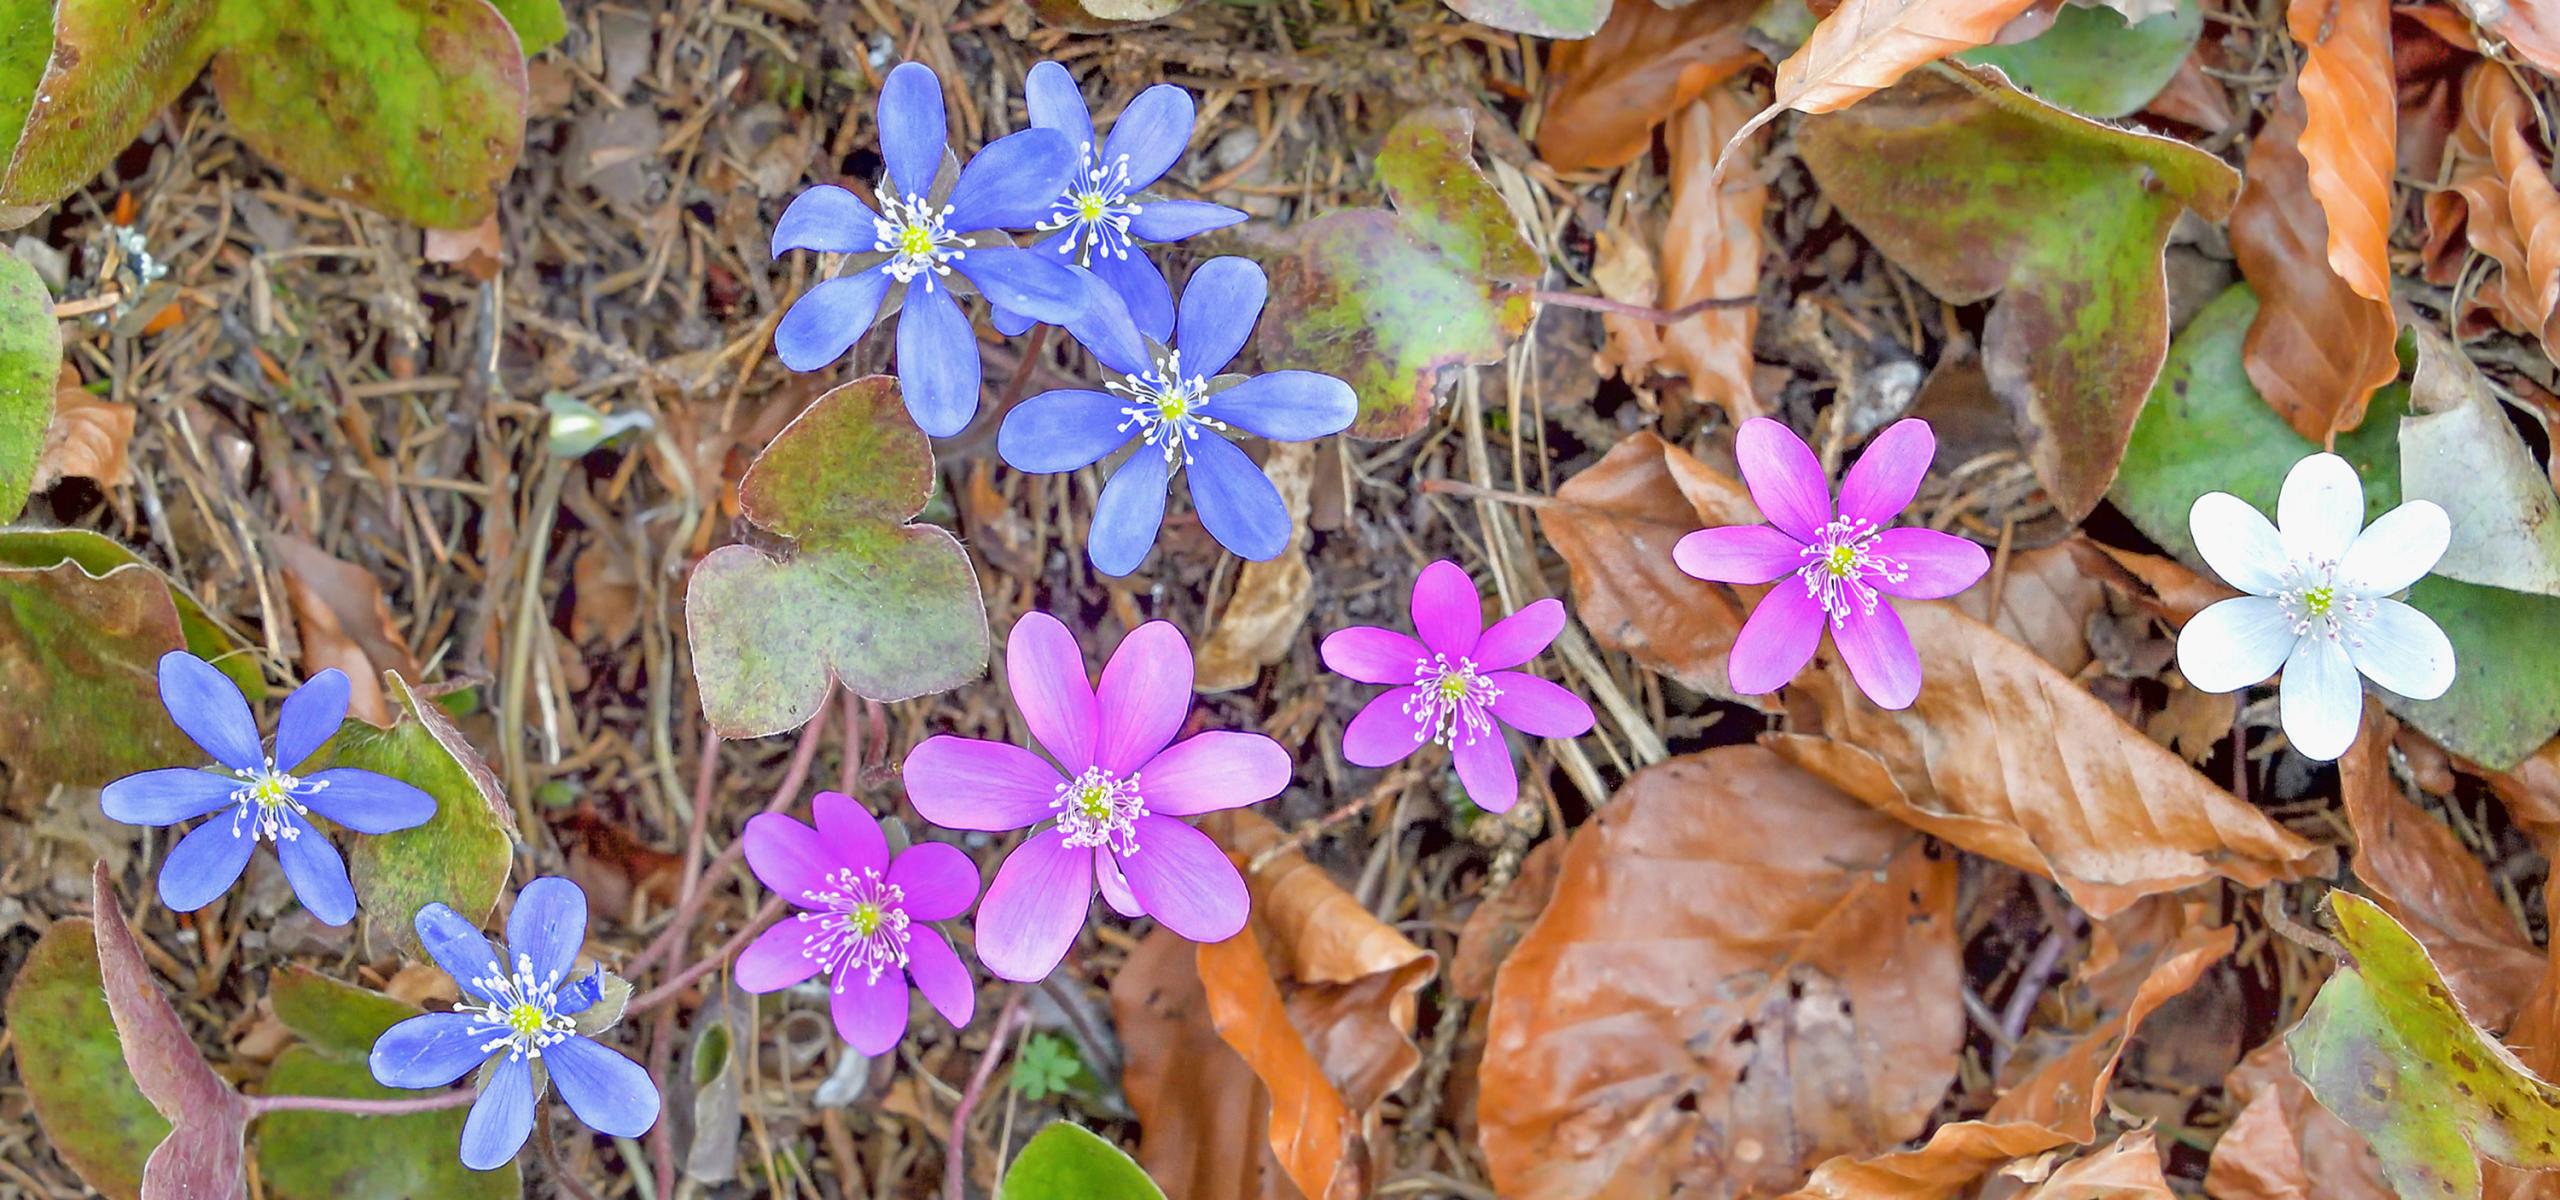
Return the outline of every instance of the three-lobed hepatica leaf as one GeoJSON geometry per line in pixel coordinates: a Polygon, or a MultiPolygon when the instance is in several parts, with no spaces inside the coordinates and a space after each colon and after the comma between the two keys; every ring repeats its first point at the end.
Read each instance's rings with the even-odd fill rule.
{"type": "MultiPolygon", "coordinates": [[[[1447,0],[1449,7],[1465,18],[1497,29],[1543,37],[1569,39],[1587,38],[1597,32],[1611,12],[1612,0],[1447,0]]],[[[1654,0],[1627,0],[1631,3],[1650,3],[1654,0]]]]}
{"type": "Polygon", "coordinates": [[[2422,945],[2373,902],[2349,893],[2331,892],[2328,901],[2338,938],[2349,956],[2322,987],[2301,1022],[2285,1036],[2294,1070],[2321,1104],[2365,1136],[2397,1194],[2410,1200],[2475,1200],[2482,1190],[2481,1157],[2524,1169],[2560,1169],[2560,1089],[2534,1075],[2506,1046],[2468,1020],[2422,945]]]}
{"type": "Polygon", "coordinates": [[[436,814],[422,826],[353,840],[347,851],[351,878],[369,931],[391,937],[413,954],[419,950],[412,918],[428,902],[443,902],[477,925],[491,910],[509,874],[516,826],[502,786],[477,751],[435,702],[420,696],[396,671],[384,672],[384,692],[395,708],[395,723],[385,730],[350,716],[322,755],[328,766],[367,769],[416,786],[437,800],[436,814]]]}
{"type": "Polygon", "coordinates": [[[11,789],[38,794],[58,783],[95,787],[126,773],[199,760],[201,754],[171,721],[159,702],[154,667],[160,655],[184,645],[179,616],[165,583],[145,565],[123,565],[94,576],[78,562],[62,561],[42,568],[0,567],[0,696],[0,763],[11,789]]]}
{"type": "Polygon", "coordinates": [[[33,268],[5,250],[0,250],[0,521],[16,517],[29,494],[52,415],[56,377],[62,361],[62,343],[49,292],[33,268]]]}
{"type": "Polygon", "coordinates": [[[1163,1200],[1164,1193],[1127,1153],[1090,1131],[1068,1121],[1056,1121],[1035,1135],[1007,1170],[997,1189],[996,1200],[1163,1200]]]}
{"type": "Polygon", "coordinates": [[[118,0],[7,0],[0,0],[0,229],[15,226],[90,179],[195,77],[208,53],[200,34],[212,18],[216,0],[169,0],[147,5],[118,0]]]}
{"type": "Polygon", "coordinates": [[[1958,56],[1965,63],[1999,68],[2015,83],[2050,102],[2086,116],[2117,119],[2143,108],[2169,83],[2198,40],[2203,26],[2202,7],[2193,0],[2184,0],[2167,11],[2130,23],[2122,13],[2103,5],[2067,5],[2056,11],[2050,28],[2021,43],[1977,47],[1958,56]]]}
{"type": "Polygon", "coordinates": [[[1466,110],[1443,108],[1410,113],[1389,131],[1377,157],[1376,174],[1395,207],[1337,211],[1277,233],[1238,231],[1236,239],[1269,270],[1272,298],[1259,332],[1263,361],[1271,367],[1320,371],[1348,381],[1359,396],[1359,416],[1348,433],[1378,440],[1419,432],[1456,368],[1496,362],[1529,324],[1532,289],[1542,267],[1507,206],[1473,161],[1473,118],[1466,110]]]}
{"type": "Polygon", "coordinates": [[[15,1044],[16,1067],[29,1095],[47,1143],[87,1184],[106,1196],[130,1200],[140,1193],[142,1164],[171,1129],[129,1077],[107,1005],[92,923],[83,917],[60,921],[41,938],[20,967],[8,993],[4,1018],[15,1044]]]}
{"type": "Polygon", "coordinates": [[[102,576],[130,565],[158,579],[174,603],[186,650],[214,664],[239,687],[253,705],[267,697],[265,679],[254,657],[241,653],[241,643],[185,591],[169,585],[169,581],[133,551],[103,534],[81,529],[0,529],[0,568],[43,569],[74,562],[93,576],[102,576]]]}
{"type": "Polygon", "coordinates": [[[684,609],[705,720],[726,738],[758,737],[798,728],[814,715],[834,680],[867,699],[894,701],[954,688],[982,673],[988,654],[987,621],[977,579],[957,539],[938,526],[907,523],[931,497],[935,467],[930,445],[905,414],[894,378],[875,374],[820,396],[765,447],[739,484],[740,509],[756,525],[797,544],[779,556],[750,545],[720,546],[700,561],[689,582],[684,609]]]}
{"type": "Polygon", "coordinates": [[[245,1196],[244,1141],[249,1104],[211,1068],[152,975],[125,917],[108,869],[102,861],[93,867],[94,941],[107,1006],[125,1066],[141,1093],[173,1127],[142,1166],[141,1200],[209,1200],[245,1196]]]}
{"type": "Polygon", "coordinates": [[[2162,254],[2168,234],[2183,208],[2217,221],[2228,212],[2238,188],[2238,175],[2211,155],[2184,143],[2096,123],[2026,96],[1992,73],[1937,66],[1914,74],[1852,109],[1805,119],[1798,127],[1799,149],[1823,191],[1884,254],[1945,300],[1967,304],[1997,295],[1983,334],[1983,362],[1993,391],[2011,411],[2035,472],[2067,519],[2086,517],[2105,493],[2169,344],[2168,305],[2162,254]]]}

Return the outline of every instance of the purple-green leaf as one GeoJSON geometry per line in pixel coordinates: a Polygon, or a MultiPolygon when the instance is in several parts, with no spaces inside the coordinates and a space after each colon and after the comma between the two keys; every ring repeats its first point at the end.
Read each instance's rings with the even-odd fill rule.
{"type": "Polygon", "coordinates": [[[128,564],[93,576],[78,563],[65,561],[45,568],[0,567],[0,696],[0,762],[8,763],[14,786],[41,789],[60,782],[93,787],[134,771],[202,761],[204,755],[172,724],[159,700],[155,669],[159,656],[184,645],[179,616],[164,582],[145,566],[128,564]]]}
{"type": "MultiPolygon", "coordinates": [[[[1590,37],[1601,27],[1612,9],[1611,0],[1447,0],[1450,8],[1470,20],[1505,31],[1552,38],[1575,39],[1590,37]]],[[[1657,0],[1627,0],[1631,3],[1653,3],[1657,0]]]]}
{"type": "Polygon", "coordinates": [[[33,268],[6,251],[0,249],[0,518],[16,517],[29,494],[52,415],[56,378],[62,362],[62,343],[49,292],[33,268]]]}
{"type": "Polygon", "coordinates": [[[93,867],[94,941],[106,1002],[128,1071],[142,1094],[174,1127],[142,1167],[142,1200],[214,1200],[245,1195],[243,1144],[249,1104],[211,1068],[145,964],[138,941],[128,926],[110,874],[102,861],[93,867]]]}
{"type": "Polygon", "coordinates": [[[171,1130],[128,1075],[106,1000],[91,921],[75,917],[55,924],[34,946],[11,983],[4,1018],[14,1040],[17,1071],[28,1092],[47,1144],[93,1189],[118,1200],[132,1200],[140,1194],[142,1163],[171,1130]]]}
{"type": "MultiPolygon", "coordinates": [[[[266,681],[254,657],[242,652],[241,642],[185,591],[169,585],[169,580],[128,548],[105,535],[83,529],[0,529],[0,567],[47,568],[74,562],[96,577],[128,566],[149,574],[163,585],[175,606],[186,649],[213,664],[241,688],[253,705],[266,699],[266,681]]],[[[7,662],[6,652],[0,652],[0,662],[7,662]]]]}
{"type": "Polygon", "coordinates": [[[383,686],[395,709],[395,724],[383,730],[351,717],[321,755],[329,766],[363,768],[406,782],[428,793],[437,801],[437,813],[423,825],[387,834],[354,838],[347,851],[350,873],[368,929],[415,953],[418,948],[411,918],[427,902],[443,902],[477,925],[491,911],[511,869],[516,818],[499,781],[476,749],[437,705],[420,697],[398,673],[386,671],[383,686]]]}
{"type": "Polygon", "coordinates": [[[740,482],[741,508],[753,523],[796,544],[778,553],[747,545],[722,546],[700,561],[687,587],[686,614],[696,678],[706,719],[723,737],[758,737],[797,728],[815,714],[834,680],[872,700],[893,701],[954,688],[983,672],[988,646],[985,611],[975,575],[958,541],[938,526],[906,523],[932,495],[934,461],[930,445],[905,414],[894,379],[874,375],[826,392],[772,440],[740,482]]]}
{"type": "Polygon", "coordinates": [[[213,0],[166,0],[148,5],[115,0],[4,0],[0,0],[0,228],[12,227],[89,180],[195,77],[207,58],[203,32],[215,7],[213,0]]]}

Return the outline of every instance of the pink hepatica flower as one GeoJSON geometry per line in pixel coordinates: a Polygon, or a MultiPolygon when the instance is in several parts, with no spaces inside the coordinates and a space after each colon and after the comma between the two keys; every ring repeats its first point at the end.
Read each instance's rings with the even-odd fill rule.
{"type": "Polygon", "coordinates": [[[1504,725],[1534,736],[1570,738],[1591,730],[1593,713],[1580,697],[1546,679],[1513,669],[1542,652],[1562,630],[1566,615],[1560,601],[1542,598],[1487,629],[1482,624],[1482,600],[1470,576],[1454,562],[1443,560],[1426,567],[1416,579],[1409,612],[1421,641],[1384,628],[1357,626],[1333,632],[1321,645],[1323,660],[1336,673],[1359,682],[1400,685],[1370,701],[1344,731],[1344,758],[1363,767],[1388,767],[1434,741],[1449,747],[1461,782],[1476,805],[1492,813],[1507,810],[1518,800],[1518,778],[1504,725]]]}
{"type": "Polygon", "coordinates": [[[1096,886],[1123,917],[1150,916],[1182,936],[1201,943],[1225,940],[1243,928],[1250,899],[1240,873],[1211,838],[1177,818],[1256,803],[1280,793],[1294,773],[1288,754],[1271,738],[1243,732],[1205,732],[1174,743],[1191,707],[1193,658],[1185,638],[1167,621],[1149,622],[1129,634],[1103,668],[1098,691],[1089,681],[1078,644],[1062,623],[1045,613],[1031,611],[1015,625],[1007,645],[1007,678],[1025,723],[1054,763],[1015,745],[946,735],[929,738],[910,752],[903,769],[909,797],[923,817],[947,828],[998,832],[1046,825],[1011,852],[990,883],[975,920],[978,957],[996,976],[1024,983],[1047,977],[1082,929],[1096,886]]]}
{"type": "Polygon", "coordinates": [[[1738,695],[1767,693],[1789,682],[1815,654],[1825,625],[1858,686],[1873,702],[1887,709],[1906,709],[1915,699],[1922,680],[1918,658],[1895,608],[1885,598],[1938,599],[1961,593],[1986,573],[1989,558],[1980,546],[1959,537],[1919,527],[1887,528],[1911,501],[1934,456],[1934,435],[1925,420],[1903,419],[1882,432],[1843,478],[1836,511],[1821,464],[1809,446],[1783,423],[1754,417],[1738,431],[1737,450],[1744,481],[1770,524],[1711,528],[1689,533],[1674,547],[1674,562],[1686,573],[1707,581],[1750,585],[1785,580],[1768,592],[1736,637],[1729,661],[1729,684],[1738,695]]]}
{"type": "Polygon", "coordinates": [[[859,802],[841,793],[823,792],[815,800],[816,829],[776,812],[751,818],[743,834],[748,865],[767,887],[802,910],[771,926],[742,953],[737,964],[738,985],[750,993],[768,993],[798,984],[823,971],[831,975],[832,1013],[839,1035],[866,1057],[887,1053],[903,1038],[909,1019],[908,981],[955,1027],[966,1026],[974,1011],[974,987],[968,971],[942,933],[919,922],[957,917],[978,894],[975,863],[954,846],[925,841],[893,857],[879,824],[859,802]]]}

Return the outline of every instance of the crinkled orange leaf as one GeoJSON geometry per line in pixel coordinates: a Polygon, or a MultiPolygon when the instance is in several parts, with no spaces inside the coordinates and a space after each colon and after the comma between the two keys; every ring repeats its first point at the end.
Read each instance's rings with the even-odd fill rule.
{"type": "Polygon", "coordinates": [[[2210,1200],[2394,1200],[2365,1139],[2319,1104],[2292,1071],[2288,1052],[2280,1040],[2263,1045],[2227,1077],[2225,1091],[2240,1108],[2213,1148],[2204,1188],[2210,1200]]]}
{"type": "MultiPolygon", "coordinates": [[[[2461,119],[2454,132],[2450,187],[2427,198],[2430,243],[2444,241],[2458,222],[2470,246],[2497,262],[2500,271],[2478,285],[2477,299],[2504,328],[2539,337],[2548,353],[2560,344],[2560,194],[2536,150],[2539,139],[2529,132],[2532,110],[2505,67],[2485,60],[2471,67],[2463,83],[2461,119]]],[[[2431,254],[2430,279],[2453,283],[2460,267],[2459,257],[2431,254]]]]}
{"type": "Polygon", "coordinates": [[[1537,131],[1536,148],[1542,159],[1561,169],[1622,166],[1644,154],[1652,145],[1651,131],[1716,84],[1745,70],[1760,58],[1744,37],[1748,21],[1760,6],[1756,0],[1704,0],[1668,7],[1649,0],[1628,0],[1615,6],[1599,31],[1586,41],[1555,41],[1547,53],[1548,96],[1537,131]]]}
{"type": "Polygon", "coordinates": [[[1729,159],[1744,137],[1785,110],[1818,113],[1841,110],[1898,81],[1908,71],[1956,52],[1990,43],[2006,24],[2035,5],[2036,0],[1844,0],[1818,24],[1803,44],[1777,67],[1775,97],[1771,105],[1742,125],[1729,139],[1721,157],[1729,159]]]}
{"type": "Polygon", "coordinates": [[[2297,144],[2307,166],[2309,189],[2328,219],[2327,258],[2333,270],[2360,296],[2387,304],[2389,297],[2388,241],[2392,221],[2391,182],[2396,150],[2396,101],[2391,52],[2389,0],[2289,0],[2287,29],[2308,54],[2298,82],[2307,118],[2297,144]]]}
{"type": "Polygon", "coordinates": [[[2396,321],[2387,302],[2361,296],[2329,264],[2326,217],[2310,188],[2308,167],[2298,145],[2305,123],[2300,94],[2287,86],[2252,141],[2245,165],[2246,180],[2230,219],[2230,241],[2242,273],[2261,302],[2244,342],[2244,366],[2260,395],[2304,438],[2324,443],[2333,432],[2357,427],[2373,392],[2397,378],[2396,321]]]}
{"type": "MultiPolygon", "coordinates": [[[[1748,117],[1751,105],[1735,87],[1713,88],[1673,118],[1669,133],[1673,205],[1661,239],[1659,308],[1675,309],[1708,297],[1752,297],[1759,289],[1764,251],[1762,223],[1768,209],[1768,189],[1750,168],[1716,176],[1716,151],[1748,117]]],[[[1737,422],[1766,412],[1753,395],[1754,342],[1759,314],[1756,305],[1707,310],[1660,329],[1665,361],[1689,379],[1699,399],[1721,407],[1737,422]]]]}

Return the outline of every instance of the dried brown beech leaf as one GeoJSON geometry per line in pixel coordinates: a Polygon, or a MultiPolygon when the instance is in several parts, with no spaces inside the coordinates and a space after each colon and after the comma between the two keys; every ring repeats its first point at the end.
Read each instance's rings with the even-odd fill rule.
{"type": "Polygon", "coordinates": [[[1637,773],[1569,843],[1553,901],[1497,973],[1481,1076],[1480,1140],[1497,1192],[1508,1200],[1625,1196],[1741,1197],[1783,1190],[1831,1155],[1869,1153],[1917,1134],[1953,1076],[1962,1037],[1961,967],[1954,923],[1956,870],[1899,827],[1758,747],[1732,746],[1674,759],[1637,773]]]}
{"type": "Polygon", "coordinates": [[[2393,1200],[2393,1193],[2380,1174],[2379,1164],[2364,1138],[2319,1104],[2291,1069],[2288,1051],[2280,1040],[2262,1046],[2229,1075],[2225,1088],[2240,1110],[2213,1148],[2204,1188],[2211,1200],[2393,1200]]]}
{"type": "Polygon", "coordinates": [[[1502,890],[1487,897],[1470,912],[1460,932],[1458,946],[1449,968],[1449,988],[1460,999],[1481,1000],[1491,996],[1495,973],[1553,897],[1567,840],[1558,836],[1538,843],[1522,860],[1515,876],[1502,890]]]}
{"type": "Polygon", "coordinates": [[[1238,573],[1234,589],[1211,634],[1196,651],[1194,689],[1206,695],[1250,686],[1263,668],[1287,655],[1313,608],[1312,574],[1306,558],[1308,510],[1317,452],[1312,442],[1275,443],[1263,469],[1277,488],[1291,519],[1292,533],[1288,548],[1271,560],[1246,562],[1238,573]]]}
{"type": "MultiPolygon", "coordinates": [[[[1615,4],[1601,29],[1586,41],[1555,41],[1548,50],[1548,99],[1536,134],[1538,156],[1560,169],[1624,166],[1649,150],[1654,128],[1720,83],[1760,61],[1745,37],[1747,24],[1759,5],[1755,0],[1701,0],[1669,7],[1650,0],[1630,0],[1615,4]]],[[[1710,166],[1715,146],[1707,147],[1710,166]]]]}
{"type": "Polygon", "coordinates": [[[2036,6],[2038,0],[1841,0],[1795,52],[1777,66],[1775,102],[1743,125],[1729,141],[1724,157],[1747,135],[1785,110],[1822,114],[1843,109],[1899,81],[1906,72],[1956,52],[1991,43],[2010,21],[2036,6]]]}
{"type": "Polygon", "coordinates": [[[1110,990],[1114,1022],[1128,1054],[1121,1081],[1142,1129],[1138,1161],[1169,1196],[1187,1200],[1292,1200],[1300,1195],[1272,1155],[1266,1132],[1270,1124],[1271,1097],[1245,1062],[1217,1035],[1195,960],[1194,945],[1160,926],[1133,951],[1113,978],[1110,990]]]}
{"type": "Polygon", "coordinates": [[[2428,228],[2427,278],[2446,285],[2459,280],[2465,258],[2452,242],[2457,230],[2470,247],[2493,260],[2500,270],[2478,283],[2473,303],[2505,329],[2542,336],[2560,298],[2560,192],[2540,160],[2529,124],[2532,110],[2506,70],[2495,62],[2479,61],[2463,78],[2460,119],[2452,135],[2449,187],[2429,194],[2424,205],[2428,228]]]}
{"type": "Polygon", "coordinates": [[[2327,219],[2326,255],[2333,270],[2358,295],[2387,305],[2389,298],[2388,240],[2392,221],[2391,180],[2396,154],[2396,102],[2390,38],[2390,0],[2288,0],[2287,25],[2292,36],[2307,52],[2298,83],[2306,119],[2296,144],[2306,163],[2308,187],[2327,219]]]}
{"type": "Polygon", "coordinates": [[[2164,1176],[2161,1157],[2153,1136],[2144,1132],[2127,1134],[2106,1149],[2065,1164],[2020,1200],[2176,1200],[2164,1176]]]}
{"type": "Polygon", "coordinates": [[[102,861],[93,867],[94,931],[104,989],[127,1067],[144,1096],[174,1127],[143,1167],[141,1200],[214,1200],[245,1196],[244,1141],[249,1104],[210,1067],[146,965],[139,943],[127,924],[109,871],[102,861]]]}
{"type": "Polygon", "coordinates": [[[2086,572],[2071,541],[2012,554],[1996,580],[1972,588],[1952,600],[1959,610],[2026,646],[2064,675],[2076,676],[2092,659],[2088,630],[2090,620],[2105,609],[2104,584],[2086,572]]]}
{"type": "MultiPolygon", "coordinates": [[[[1658,307],[1675,309],[1706,298],[1753,296],[1759,288],[1764,250],[1762,222],[1768,208],[1768,190],[1750,161],[1720,178],[1716,174],[1716,153],[1750,115],[1751,103],[1736,84],[1712,89],[1673,117],[1669,130],[1672,206],[1660,243],[1658,307]]],[[[1759,314],[1755,306],[1709,309],[1659,330],[1665,365],[1688,379],[1699,400],[1720,406],[1736,423],[1767,412],[1753,396],[1754,344],[1759,314]]],[[[1699,8],[1717,0],[1700,0],[1699,8]]]]}
{"type": "Polygon", "coordinates": [[[2308,166],[2297,145],[2305,124],[2300,93],[2288,85],[2252,141],[2245,164],[2245,182],[2231,216],[2230,239],[2242,273],[2261,302],[2244,342],[2244,367],[2260,395],[2304,438],[2324,443],[2332,433],[2358,426],[2372,392],[2398,378],[2397,323],[2387,302],[2361,296],[2329,265],[2326,216],[2310,188],[2308,166]]]}
{"type": "Polygon", "coordinates": [[[76,369],[65,363],[56,382],[52,420],[46,429],[31,491],[40,493],[64,478],[87,478],[108,489],[122,488],[129,471],[128,448],[138,416],[131,405],[102,399],[82,387],[76,369]]]}

